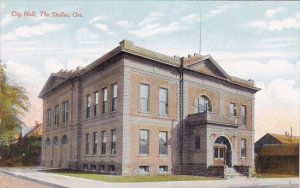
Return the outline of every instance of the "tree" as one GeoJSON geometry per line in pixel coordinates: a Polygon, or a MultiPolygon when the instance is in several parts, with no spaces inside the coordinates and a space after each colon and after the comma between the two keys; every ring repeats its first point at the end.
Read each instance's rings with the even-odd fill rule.
{"type": "Polygon", "coordinates": [[[0,62],[0,145],[4,144],[11,143],[14,138],[15,140],[17,130],[19,129],[22,123],[20,117],[24,111],[28,111],[29,101],[24,88],[12,82],[8,77],[5,71],[6,67],[0,62]]]}

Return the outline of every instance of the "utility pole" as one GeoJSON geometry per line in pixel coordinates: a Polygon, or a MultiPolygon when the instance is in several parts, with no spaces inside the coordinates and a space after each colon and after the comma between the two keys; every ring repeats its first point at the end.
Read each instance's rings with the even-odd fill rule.
{"type": "Polygon", "coordinates": [[[200,36],[199,41],[199,55],[201,55],[201,41],[202,43],[201,38],[201,28],[202,30],[201,25],[201,20],[202,22],[201,17],[201,9],[200,11],[200,20],[199,27],[200,25],[199,30],[199,38],[200,36]]]}

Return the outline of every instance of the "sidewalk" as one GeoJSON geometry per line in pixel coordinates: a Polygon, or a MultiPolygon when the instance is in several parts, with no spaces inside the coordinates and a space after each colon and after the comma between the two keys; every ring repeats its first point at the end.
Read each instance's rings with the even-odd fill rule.
{"type": "Polygon", "coordinates": [[[105,182],[72,177],[49,173],[38,171],[41,168],[0,168],[0,172],[11,175],[21,178],[26,179],[40,183],[52,187],[56,187],[63,188],[67,187],[74,188],[115,188],[119,187],[130,188],[172,188],[180,187],[193,188],[215,188],[243,187],[247,187],[271,185],[299,185],[299,178],[253,178],[241,179],[219,180],[190,181],[181,181],[159,182],[130,183],[111,183],[105,182]]]}

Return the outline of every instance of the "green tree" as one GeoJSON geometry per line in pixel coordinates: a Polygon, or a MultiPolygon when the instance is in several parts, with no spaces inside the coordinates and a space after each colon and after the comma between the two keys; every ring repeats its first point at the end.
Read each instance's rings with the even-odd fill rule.
{"type": "Polygon", "coordinates": [[[6,67],[0,62],[0,145],[7,144],[11,143],[16,137],[17,131],[20,127],[22,123],[20,117],[23,113],[23,112],[28,110],[29,102],[28,98],[26,95],[25,89],[17,84],[13,83],[8,77],[6,73],[6,67]]]}

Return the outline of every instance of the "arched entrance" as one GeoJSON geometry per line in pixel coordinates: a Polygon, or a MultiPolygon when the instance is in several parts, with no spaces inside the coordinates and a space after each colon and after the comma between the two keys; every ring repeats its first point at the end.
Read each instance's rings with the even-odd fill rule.
{"type": "Polygon", "coordinates": [[[216,139],[216,140],[213,147],[214,147],[214,151],[213,155],[214,159],[214,165],[227,165],[228,167],[232,167],[232,153],[231,146],[229,141],[226,137],[222,136],[221,136],[216,139]]]}

